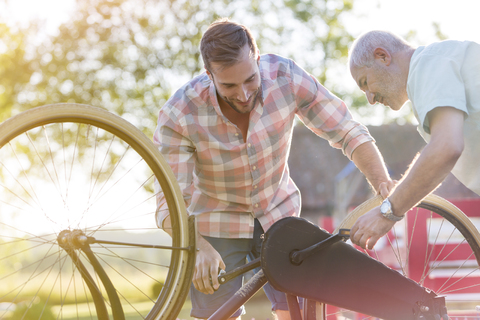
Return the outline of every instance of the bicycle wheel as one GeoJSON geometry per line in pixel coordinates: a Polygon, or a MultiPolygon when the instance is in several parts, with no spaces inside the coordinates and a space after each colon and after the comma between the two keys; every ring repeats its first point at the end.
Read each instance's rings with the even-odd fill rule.
{"type": "MultiPolygon", "coordinates": [[[[451,203],[435,195],[428,195],[419,205],[408,212],[404,220],[398,222],[390,232],[379,241],[373,250],[363,250],[366,254],[380,261],[440,295],[446,297],[447,308],[450,319],[478,319],[480,314],[480,236],[471,219],[467,218],[463,212],[451,203]]],[[[337,230],[341,228],[351,228],[359,217],[380,204],[383,199],[379,196],[365,202],[349,214],[341,223],[337,230]]],[[[365,315],[360,315],[348,310],[341,310],[335,307],[323,305],[321,314],[325,312],[324,319],[371,319],[365,315]]]]}
{"type": "Polygon", "coordinates": [[[152,142],[140,131],[125,120],[102,109],[76,104],[57,104],[31,109],[0,124],[0,284],[0,319],[90,319],[105,318],[98,309],[98,299],[110,314],[121,308],[127,317],[138,319],[174,319],[183,305],[191,280],[195,253],[192,223],[188,221],[183,197],[170,168],[152,142]],[[92,266],[87,254],[78,247],[65,249],[69,243],[77,240],[76,233],[87,239],[92,252],[112,282],[120,304],[114,303],[99,273],[92,266]],[[166,198],[172,222],[172,237],[156,226],[156,195],[153,188],[156,178],[166,198]],[[90,280],[101,295],[95,299],[90,280]],[[85,274],[92,278],[86,282],[85,274]],[[156,245],[164,249],[151,248],[156,245]]]}

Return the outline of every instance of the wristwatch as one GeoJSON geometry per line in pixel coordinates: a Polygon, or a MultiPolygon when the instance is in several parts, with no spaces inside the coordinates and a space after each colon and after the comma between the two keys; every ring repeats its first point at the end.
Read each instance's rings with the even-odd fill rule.
{"type": "Polygon", "coordinates": [[[383,216],[388,219],[396,222],[402,220],[404,217],[404,215],[400,216],[394,215],[392,210],[392,206],[388,198],[385,198],[380,207],[380,211],[383,216]]]}

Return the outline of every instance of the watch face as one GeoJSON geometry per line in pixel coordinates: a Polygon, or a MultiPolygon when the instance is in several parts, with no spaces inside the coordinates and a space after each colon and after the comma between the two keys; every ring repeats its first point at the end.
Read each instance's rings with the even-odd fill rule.
{"type": "Polygon", "coordinates": [[[386,218],[392,221],[399,221],[403,219],[403,216],[399,217],[394,215],[392,211],[391,204],[388,200],[389,199],[385,199],[384,203],[383,201],[380,207],[381,214],[386,218]]]}
{"type": "Polygon", "coordinates": [[[388,203],[387,202],[383,202],[381,205],[380,209],[382,213],[387,213],[389,211],[390,207],[388,203]]]}

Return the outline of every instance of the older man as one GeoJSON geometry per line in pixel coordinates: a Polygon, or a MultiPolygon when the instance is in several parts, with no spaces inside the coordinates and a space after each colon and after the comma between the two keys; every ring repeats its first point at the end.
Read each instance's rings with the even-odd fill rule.
{"type": "Polygon", "coordinates": [[[419,132],[428,143],[396,188],[382,204],[359,219],[352,229],[352,241],[364,248],[372,248],[381,236],[387,233],[396,222],[402,219],[405,213],[440,185],[450,171],[464,184],[473,191],[480,195],[480,45],[474,42],[449,40],[415,48],[398,36],[384,31],[371,31],[358,38],[351,47],[349,63],[352,76],[371,104],[379,102],[395,110],[399,110],[407,100],[411,101],[415,115],[419,123],[419,132]]]}

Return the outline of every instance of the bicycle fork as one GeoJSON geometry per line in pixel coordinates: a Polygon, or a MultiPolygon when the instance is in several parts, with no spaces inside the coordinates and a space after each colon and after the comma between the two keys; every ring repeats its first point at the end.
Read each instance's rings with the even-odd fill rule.
{"type": "Polygon", "coordinates": [[[61,232],[57,238],[58,243],[67,253],[71,258],[87,285],[92,295],[97,314],[99,320],[109,320],[109,317],[104,299],[98,287],[95,283],[75,251],[77,248],[84,252],[104,286],[111,304],[113,318],[116,320],[125,320],[125,316],[117,292],[112,283],[99,262],[93,253],[89,245],[92,241],[90,237],[85,236],[81,230],[65,230],[61,232]]]}
{"type": "MultiPolygon", "coordinates": [[[[91,249],[90,244],[106,244],[147,248],[174,250],[185,250],[193,252],[195,247],[194,241],[186,247],[178,247],[143,244],[139,244],[111,241],[98,240],[93,237],[87,236],[80,230],[64,230],[58,235],[57,240],[59,246],[65,250],[72,260],[74,264],[79,271],[87,286],[91,293],[97,314],[98,320],[110,320],[104,298],[95,282],[76,252],[76,250],[82,250],[88,259],[94,270],[100,279],[107,294],[111,306],[113,319],[116,320],[125,320],[125,316],[123,308],[116,290],[112,282],[91,249]]],[[[193,226],[194,220],[188,222],[193,226]]]]}

